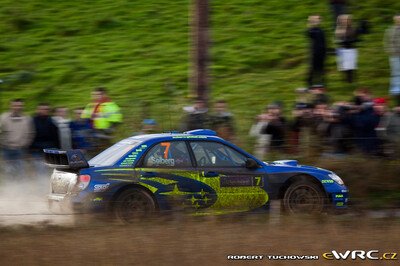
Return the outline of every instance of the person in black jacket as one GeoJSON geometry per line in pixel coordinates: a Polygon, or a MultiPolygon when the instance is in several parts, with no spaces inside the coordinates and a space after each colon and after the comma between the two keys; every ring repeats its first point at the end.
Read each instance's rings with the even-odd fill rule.
{"type": "Polygon", "coordinates": [[[282,150],[285,143],[285,136],[287,124],[286,119],[282,115],[282,110],[281,106],[277,103],[272,103],[267,106],[268,113],[268,124],[261,129],[261,134],[269,135],[269,147],[266,146],[267,152],[269,148],[276,150],[282,150]]]}
{"type": "Polygon", "coordinates": [[[29,148],[33,160],[31,161],[35,170],[36,178],[41,179],[49,174],[49,168],[44,165],[44,156],[43,149],[50,148],[60,148],[58,129],[54,123],[50,115],[50,108],[49,104],[45,103],[40,103],[37,107],[36,115],[33,118],[33,124],[36,132],[32,143],[29,148]]]}
{"type": "Polygon", "coordinates": [[[321,18],[319,15],[315,15],[308,18],[308,24],[309,28],[307,32],[307,35],[310,40],[310,67],[308,76],[307,81],[309,88],[316,84],[324,84],[325,81],[324,76],[324,67],[326,55],[326,44],[325,35],[324,31],[320,28],[321,18]]]}
{"type": "Polygon", "coordinates": [[[35,135],[32,143],[30,147],[30,151],[35,155],[42,154],[44,149],[49,148],[60,148],[58,132],[58,129],[54,123],[50,115],[50,107],[47,103],[42,103],[38,105],[36,114],[33,118],[33,122],[36,134],[35,135]]]}
{"type": "Polygon", "coordinates": [[[346,13],[346,0],[329,0],[333,17],[334,27],[334,28],[336,27],[337,19],[339,16],[346,13]]]}
{"type": "Polygon", "coordinates": [[[367,102],[362,104],[359,112],[354,116],[353,120],[353,124],[355,135],[356,140],[359,148],[364,154],[375,155],[379,154],[379,142],[376,130],[375,129],[379,124],[380,120],[380,116],[374,110],[373,103],[367,102]]]}
{"type": "Polygon", "coordinates": [[[183,108],[183,109],[186,113],[184,118],[183,119],[183,123],[181,126],[181,130],[183,131],[187,131],[197,129],[208,128],[210,125],[210,117],[208,113],[208,109],[204,100],[199,99],[195,101],[193,106],[188,106],[183,108]]]}

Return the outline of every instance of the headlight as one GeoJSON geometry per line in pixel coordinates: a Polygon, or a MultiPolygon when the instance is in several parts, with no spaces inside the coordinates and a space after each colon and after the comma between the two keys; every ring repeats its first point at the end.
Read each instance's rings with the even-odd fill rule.
{"type": "Polygon", "coordinates": [[[344,185],[344,183],[342,179],[334,173],[328,174],[328,176],[333,180],[340,185],[344,185]]]}

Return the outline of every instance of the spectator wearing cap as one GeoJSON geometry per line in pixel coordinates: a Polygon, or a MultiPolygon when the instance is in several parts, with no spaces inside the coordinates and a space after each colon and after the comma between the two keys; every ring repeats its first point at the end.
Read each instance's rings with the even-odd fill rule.
{"type": "Polygon", "coordinates": [[[307,78],[307,82],[309,87],[317,83],[324,83],[325,81],[324,73],[324,69],[326,54],[326,44],[325,35],[324,31],[320,28],[321,18],[319,15],[312,15],[314,16],[309,16],[308,21],[308,28],[307,35],[310,41],[310,64],[309,73],[307,78]]]}
{"type": "Polygon", "coordinates": [[[313,106],[320,104],[329,104],[330,100],[330,98],[328,94],[326,93],[326,89],[324,85],[313,85],[310,90],[310,91],[313,96],[312,102],[311,102],[313,106]]]}
{"type": "Polygon", "coordinates": [[[296,95],[296,99],[295,102],[298,103],[305,103],[310,102],[311,98],[310,100],[309,88],[296,88],[295,91],[296,95]]]}
{"type": "Polygon", "coordinates": [[[400,14],[396,15],[393,19],[395,24],[386,30],[384,41],[385,49],[389,55],[391,70],[390,94],[396,99],[396,105],[400,107],[400,14]]]}

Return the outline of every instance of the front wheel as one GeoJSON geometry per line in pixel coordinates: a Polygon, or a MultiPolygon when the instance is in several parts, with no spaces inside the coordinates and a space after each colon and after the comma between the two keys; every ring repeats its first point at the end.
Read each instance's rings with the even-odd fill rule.
{"type": "Polygon", "coordinates": [[[323,190],[315,183],[311,181],[307,180],[301,180],[303,181],[298,181],[291,184],[285,193],[283,200],[283,204],[284,210],[294,214],[313,214],[322,213],[325,207],[327,199],[325,194],[323,190]]]}
{"type": "Polygon", "coordinates": [[[122,192],[116,199],[114,203],[113,211],[116,218],[124,222],[129,223],[147,218],[154,213],[156,209],[156,205],[155,201],[151,195],[147,192],[142,189],[136,188],[132,188],[122,192]]]}

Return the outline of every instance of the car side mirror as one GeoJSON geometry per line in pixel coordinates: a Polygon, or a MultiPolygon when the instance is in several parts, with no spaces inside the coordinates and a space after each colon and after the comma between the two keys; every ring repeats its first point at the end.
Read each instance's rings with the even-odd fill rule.
{"type": "Polygon", "coordinates": [[[253,159],[251,158],[247,158],[245,162],[245,167],[248,169],[255,169],[259,168],[259,164],[253,159]]]}

